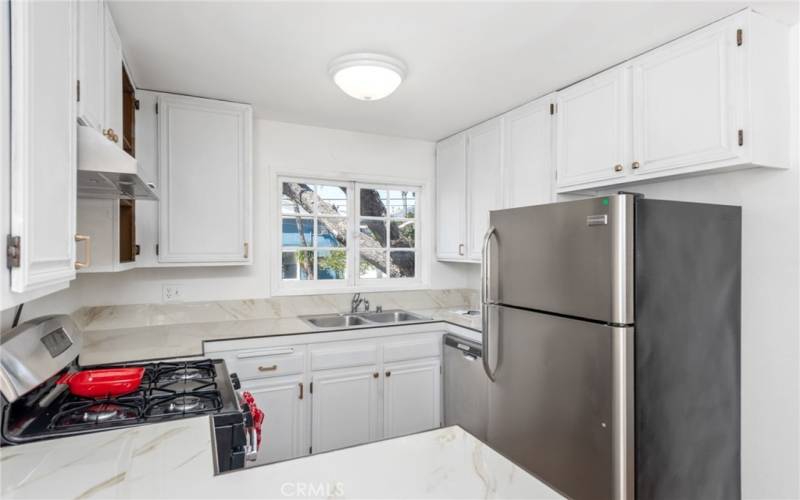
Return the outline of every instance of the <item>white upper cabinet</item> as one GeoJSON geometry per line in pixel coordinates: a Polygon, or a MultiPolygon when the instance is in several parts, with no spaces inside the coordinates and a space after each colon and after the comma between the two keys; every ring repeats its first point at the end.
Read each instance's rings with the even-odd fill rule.
{"type": "Polygon", "coordinates": [[[77,6],[75,1],[51,2],[18,2],[11,2],[11,56],[13,63],[11,86],[12,105],[11,136],[11,236],[19,238],[19,265],[11,269],[11,291],[26,292],[37,289],[62,287],[75,277],[76,181],[77,52],[77,6]]]}
{"type": "Polygon", "coordinates": [[[388,363],[384,364],[383,438],[391,438],[437,428],[441,425],[441,387],[440,358],[420,361],[388,363]]]}
{"type": "Polygon", "coordinates": [[[744,164],[787,167],[781,160],[787,144],[781,137],[786,137],[788,90],[785,67],[786,45],[786,28],[752,12],[747,11],[730,17],[637,58],[633,63],[633,174],[645,176],[654,172],[684,168],[696,170],[744,164]],[[756,148],[749,147],[756,141],[756,148]]]}
{"type": "Polygon", "coordinates": [[[556,149],[557,183],[559,187],[612,179],[624,175],[624,166],[629,156],[629,143],[627,134],[629,93],[628,84],[628,67],[613,68],[559,92],[556,99],[556,149]]]}
{"type": "Polygon", "coordinates": [[[552,96],[547,96],[516,109],[504,115],[503,120],[504,133],[503,168],[504,208],[509,208],[553,202],[552,119],[552,96]]]}
{"type": "Polygon", "coordinates": [[[241,104],[190,97],[162,94],[158,99],[159,169],[159,249],[158,258],[160,263],[223,264],[237,264],[250,263],[252,258],[251,237],[251,171],[252,116],[250,106],[241,104]]]}
{"type": "Polygon", "coordinates": [[[80,82],[80,94],[78,104],[78,119],[84,124],[100,130],[104,119],[104,43],[104,23],[105,15],[104,2],[100,0],[84,0],[77,2],[78,16],[78,78],[80,82]]]}
{"type": "Polygon", "coordinates": [[[745,10],[644,54],[621,66],[607,71],[567,88],[557,93],[557,184],[559,192],[577,191],[678,175],[686,175],[714,170],[757,166],[789,168],[789,115],[788,34],[787,27],[752,11],[745,10]]]}
{"type": "Polygon", "coordinates": [[[462,260],[466,258],[466,139],[464,132],[437,143],[436,155],[436,221],[437,233],[436,246],[437,258],[444,260],[462,260]]]}
{"type": "Polygon", "coordinates": [[[106,7],[105,12],[104,34],[105,62],[104,68],[105,108],[103,133],[122,149],[123,124],[122,107],[122,70],[122,63],[123,59],[121,42],[109,10],[106,7]]]}
{"type": "Polygon", "coordinates": [[[470,261],[480,261],[482,239],[488,227],[489,217],[489,211],[502,208],[502,119],[493,119],[466,131],[467,141],[467,255],[470,261]]]}

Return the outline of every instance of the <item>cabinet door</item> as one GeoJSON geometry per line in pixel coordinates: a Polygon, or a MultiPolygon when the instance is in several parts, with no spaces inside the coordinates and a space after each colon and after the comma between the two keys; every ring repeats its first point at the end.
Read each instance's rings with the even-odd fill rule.
{"type": "Polygon", "coordinates": [[[122,107],[122,52],[121,43],[110,11],[106,7],[105,12],[105,34],[104,38],[105,54],[104,82],[105,94],[105,120],[104,127],[108,132],[116,135],[117,139],[116,144],[122,149],[123,124],[122,107]]]}
{"type": "Polygon", "coordinates": [[[550,112],[552,97],[545,97],[508,113],[504,117],[503,183],[504,187],[504,207],[509,208],[553,202],[552,183],[553,174],[552,165],[552,116],[550,112]]]}
{"type": "Polygon", "coordinates": [[[501,167],[502,163],[501,124],[501,119],[494,119],[467,131],[467,241],[467,253],[469,260],[479,261],[481,257],[481,247],[482,239],[488,227],[489,211],[502,208],[502,176],[501,167]]]}
{"type": "Polygon", "coordinates": [[[614,68],[567,88],[557,94],[556,125],[556,156],[557,186],[562,187],[607,180],[625,176],[629,145],[628,135],[629,125],[627,115],[629,96],[627,81],[628,68],[614,68]]]}
{"type": "Polygon", "coordinates": [[[378,417],[378,394],[379,374],[377,366],[362,367],[313,373],[312,416],[312,448],[315,453],[366,443],[379,438],[378,417]]]}
{"type": "Polygon", "coordinates": [[[305,455],[308,447],[307,441],[308,427],[306,417],[306,386],[302,375],[295,375],[242,382],[242,390],[252,393],[258,406],[265,414],[262,430],[262,441],[256,462],[246,462],[246,466],[261,465],[277,461],[290,459],[305,455]]]}
{"type": "Polygon", "coordinates": [[[77,19],[76,2],[20,2],[10,2],[11,16],[12,100],[11,145],[11,233],[20,238],[21,257],[19,266],[11,270],[11,290],[17,293],[67,282],[75,277],[76,177],[77,19]]]}
{"type": "Polygon", "coordinates": [[[466,153],[466,135],[461,133],[438,143],[436,154],[436,250],[438,259],[449,260],[462,260],[466,258],[466,153]]]}
{"type": "Polygon", "coordinates": [[[159,263],[249,263],[251,259],[250,237],[251,191],[251,108],[245,105],[190,97],[160,95],[159,100],[159,158],[159,263]]]}
{"type": "Polygon", "coordinates": [[[439,427],[441,423],[441,386],[440,359],[433,359],[422,361],[384,364],[384,398],[383,421],[383,438],[389,438],[414,433],[439,427]]]}
{"type": "MultiPolygon", "coordinates": [[[[156,107],[158,94],[153,92],[137,90],[136,94],[140,104],[136,112],[135,130],[136,144],[136,158],[140,177],[153,188],[159,194],[157,182],[158,172],[158,133],[156,107]]],[[[136,200],[136,239],[140,252],[136,259],[136,267],[153,267],[158,266],[158,257],[156,253],[156,246],[158,242],[158,201],[136,200]]]]}
{"type": "Polygon", "coordinates": [[[722,22],[648,53],[633,62],[633,171],[639,174],[735,158],[740,154],[735,120],[735,90],[732,76],[733,54],[736,50],[735,24],[722,22]]]}
{"type": "Polygon", "coordinates": [[[85,0],[77,2],[78,16],[78,78],[80,82],[80,94],[78,104],[78,118],[84,124],[100,130],[103,126],[104,116],[104,46],[105,42],[104,29],[104,2],[100,0],[85,0]]]}

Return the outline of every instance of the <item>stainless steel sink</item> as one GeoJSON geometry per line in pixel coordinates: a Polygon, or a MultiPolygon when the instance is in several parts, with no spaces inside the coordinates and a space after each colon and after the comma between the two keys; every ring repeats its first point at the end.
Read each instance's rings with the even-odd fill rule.
{"type": "Polygon", "coordinates": [[[302,319],[313,326],[321,328],[326,328],[349,327],[366,324],[368,322],[360,317],[353,315],[324,315],[320,316],[315,316],[303,317],[302,319]]]}
{"type": "Polygon", "coordinates": [[[370,313],[361,313],[360,316],[373,322],[380,323],[397,323],[413,321],[419,321],[427,318],[405,311],[400,310],[391,311],[370,313]]]}
{"type": "Polygon", "coordinates": [[[312,326],[318,328],[347,328],[359,326],[372,326],[392,324],[398,324],[417,321],[424,321],[430,319],[416,314],[401,310],[393,310],[382,312],[372,312],[348,314],[324,315],[317,315],[301,316],[300,319],[312,326]]]}

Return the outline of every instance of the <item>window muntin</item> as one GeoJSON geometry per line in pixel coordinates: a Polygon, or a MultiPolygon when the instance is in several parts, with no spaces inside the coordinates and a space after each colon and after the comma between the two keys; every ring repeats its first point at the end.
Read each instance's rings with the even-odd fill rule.
{"type": "Polygon", "coordinates": [[[385,185],[373,185],[314,180],[278,179],[281,192],[280,215],[280,282],[285,286],[298,286],[302,283],[308,286],[321,286],[325,283],[348,287],[419,281],[418,201],[420,188],[416,187],[385,185]]]}

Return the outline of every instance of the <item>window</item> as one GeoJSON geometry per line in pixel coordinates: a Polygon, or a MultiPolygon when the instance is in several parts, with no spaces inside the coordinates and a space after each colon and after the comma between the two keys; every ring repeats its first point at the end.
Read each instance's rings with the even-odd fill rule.
{"type": "Polygon", "coordinates": [[[285,288],[300,287],[316,288],[329,287],[377,286],[419,281],[418,202],[420,188],[416,187],[288,179],[279,179],[280,193],[280,286],[285,288]]]}

